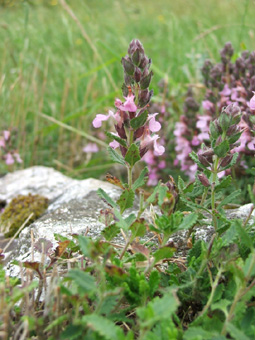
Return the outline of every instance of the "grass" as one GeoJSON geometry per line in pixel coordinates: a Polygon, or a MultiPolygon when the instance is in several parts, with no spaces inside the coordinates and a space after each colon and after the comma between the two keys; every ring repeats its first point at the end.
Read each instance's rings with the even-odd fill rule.
{"type": "MultiPolygon", "coordinates": [[[[155,1],[150,0],[132,1],[95,0],[88,2],[79,0],[69,1],[69,5],[76,18],[72,18],[71,13],[66,11],[63,1],[52,0],[46,5],[33,5],[34,1],[26,2],[18,6],[0,8],[0,52],[2,57],[0,63],[0,113],[1,117],[0,130],[10,127],[19,129],[19,137],[17,146],[24,160],[23,167],[39,164],[50,166],[56,166],[69,174],[78,175],[77,171],[84,167],[85,157],[81,149],[86,143],[86,136],[79,134],[42,117],[40,112],[92,136],[91,122],[96,113],[105,113],[113,104],[114,97],[122,95],[120,91],[122,75],[120,60],[130,40],[137,38],[143,42],[147,54],[153,58],[153,69],[154,73],[153,86],[157,93],[156,84],[163,77],[168,76],[171,93],[178,98],[185,92],[187,84],[200,82],[200,68],[205,58],[215,59],[226,41],[231,41],[238,54],[244,49],[255,50],[254,34],[255,28],[253,15],[255,7],[254,1],[203,0],[155,1]]],[[[105,150],[103,149],[96,160],[87,162],[87,167],[100,167],[105,150]]],[[[101,170],[80,172],[83,177],[99,175],[101,170]]]]}

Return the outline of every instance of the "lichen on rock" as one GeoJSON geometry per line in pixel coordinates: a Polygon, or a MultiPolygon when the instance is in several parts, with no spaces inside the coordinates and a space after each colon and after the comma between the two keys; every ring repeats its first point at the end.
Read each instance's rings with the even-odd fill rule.
{"type": "Polygon", "coordinates": [[[11,202],[5,207],[4,211],[0,217],[0,230],[6,238],[12,237],[26,220],[32,212],[33,214],[29,221],[28,225],[30,224],[40,217],[47,208],[49,203],[47,198],[37,194],[35,195],[30,194],[26,195],[19,195],[11,200],[11,202]]]}

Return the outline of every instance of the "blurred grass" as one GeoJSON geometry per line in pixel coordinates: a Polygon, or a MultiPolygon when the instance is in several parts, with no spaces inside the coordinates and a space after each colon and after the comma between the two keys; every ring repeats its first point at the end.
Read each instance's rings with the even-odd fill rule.
{"type": "Polygon", "coordinates": [[[167,75],[172,93],[176,96],[185,92],[186,83],[196,83],[200,81],[200,68],[205,58],[218,59],[218,53],[226,41],[231,41],[237,53],[245,49],[255,50],[255,42],[254,38],[255,26],[254,21],[255,1],[225,0],[175,0],[142,0],[138,1],[130,0],[73,0],[67,2],[82,25],[82,30],[57,0],[48,1],[17,1],[20,6],[12,6],[15,1],[9,1],[9,6],[0,7],[0,130],[10,127],[19,129],[18,148],[24,161],[23,167],[38,164],[62,168],[69,173],[77,167],[83,176],[99,176],[104,149],[95,160],[86,162],[86,167],[93,166],[93,172],[80,170],[86,157],[82,153],[82,147],[87,143],[86,138],[39,116],[37,112],[42,112],[75,128],[91,134],[91,122],[96,113],[105,113],[113,104],[115,96],[121,96],[122,74],[121,57],[125,54],[129,42],[134,38],[140,39],[144,45],[147,55],[153,59],[154,76],[152,86],[157,92],[156,85],[163,75],[167,75]]]}

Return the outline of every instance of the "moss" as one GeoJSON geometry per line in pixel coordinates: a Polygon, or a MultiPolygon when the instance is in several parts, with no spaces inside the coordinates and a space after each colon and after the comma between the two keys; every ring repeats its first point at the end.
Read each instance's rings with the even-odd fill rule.
{"type": "Polygon", "coordinates": [[[48,205],[48,199],[42,196],[29,194],[30,195],[20,195],[13,199],[6,207],[0,218],[0,226],[1,232],[3,232],[5,237],[12,237],[29,216],[32,212],[34,214],[30,219],[27,225],[30,224],[41,216],[43,212],[47,209],[48,205]]]}

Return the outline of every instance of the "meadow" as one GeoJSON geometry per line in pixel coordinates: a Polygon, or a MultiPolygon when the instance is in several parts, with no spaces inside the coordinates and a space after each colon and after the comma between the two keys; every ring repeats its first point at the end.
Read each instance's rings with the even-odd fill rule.
{"type": "MultiPolygon", "coordinates": [[[[0,5],[0,94],[1,121],[0,126],[0,174],[35,165],[51,166],[74,178],[97,177],[117,186],[121,195],[116,200],[100,187],[96,193],[107,205],[107,209],[102,209],[98,213],[102,228],[96,240],[88,236],[90,225],[82,236],[72,231],[64,235],[54,233],[54,225],[47,238],[34,239],[34,227],[27,229],[31,234],[31,260],[15,258],[10,265],[20,267],[20,277],[9,277],[1,262],[6,259],[5,248],[0,250],[0,339],[145,340],[255,340],[255,227],[254,218],[255,200],[254,169],[255,139],[255,78],[254,1],[201,0],[187,1],[98,1],[65,0],[27,1],[1,0],[0,5]],[[182,237],[183,247],[175,242],[175,235],[182,237]],[[34,250],[41,255],[41,261],[34,261],[34,250]],[[246,202],[246,216],[239,214],[246,202]],[[198,236],[203,231],[208,239],[198,236]]],[[[50,202],[39,194],[16,197],[9,203],[3,201],[0,216],[1,237],[10,244],[20,235],[22,247],[22,228],[28,227],[30,219],[53,212],[45,210],[50,202]]],[[[67,224],[63,217],[60,224],[67,224]]]]}
{"type": "MultiPolygon", "coordinates": [[[[69,1],[70,5],[75,17],[62,6],[60,1],[47,1],[3,1],[6,5],[0,9],[0,51],[1,55],[0,108],[1,115],[0,130],[11,128],[17,132],[17,147],[24,162],[17,167],[26,167],[38,164],[56,167],[60,170],[75,177],[101,176],[110,166],[101,163],[106,151],[103,147],[99,156],[87,161],[82,149],[88,142],[87,135],[92,136],[94,131],[90,123],[97,113],[104,113],[113,106],[114,98],[120,96],[121,78],[120,60],[127,45],[134,38],[140,38],[153,61],[153,87],[157,101],[157,83],[163,78],[168,79],[170,94],[175,101],[171,112],[172,126],[182,112],[183,98],[189,84],[201,85],[201,68],[205,59],[209,58],[213,61],[219,61],[219,51],[227,41],[231,41],[235,49],[235,58],[245,49],[254,50],[254,2],[249,0],[241,1],[170,1],[101,1],[69,1]],[[68,126],[64,128],[38,114],[43,113],[68,126]],[[79,131],[70,131],[70,127],[79,131]]],[[[6,173],[6,167],[2,166],[2,173],[6,173]]],[[[112,163],[108,158],[106,164],[112,163]]]]}

